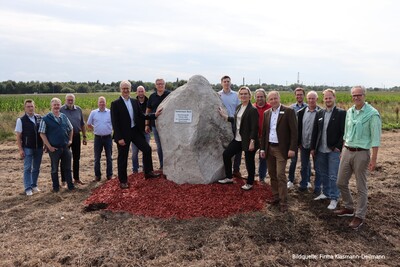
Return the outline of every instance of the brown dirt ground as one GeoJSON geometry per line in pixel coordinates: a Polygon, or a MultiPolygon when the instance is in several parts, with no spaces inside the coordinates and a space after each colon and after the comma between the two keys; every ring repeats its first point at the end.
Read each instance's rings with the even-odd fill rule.
{"type": "MultiPolygon", "coordinates": [[[[315,202],[311,193],[300,194],[290,190],[289,212],[283,215],[267,204],[263,211],[237,215],[224,219],[199,218],[190,220],[158,219],[106,211],[83,212],[83,202],[97,185],[90,182],[93,178],[92,141],[83,149],[81,164],[82,180],[88,183],[74,192],[62,191],[57,194],[51,193],[50,167],[48,155],[44,154],[39,184],[42,191],[30,197],[23,195],[22,174],[22,161],[18,159],[17,147],[11,142],[0,144],[0,245],[0,266],[206,266],[345,266],[349,265],[376,266],[399,266],[400,252],[400,182],[399,178],[400,154],[400,131],[383,132],[377,170],[369,179],[369,207],[366,222],[358,232],[348,229],[349,218],[337,218],[326,208],[327,202],[315,202]],[[315,259],[299,259],[299,255],[315,259]],[[352,259],[339,259],[338,257],[352,257],[352,259]],[[382,259],[370,259],[374,256],[382,259]]],[[[114,170],[116,174],[116,151],[114,151],[114,170]]],[[[153,154],[154,163],[158,167],[157,156],[153,154]]],[[[355,187],[353,178],[351,186],[354,193],[355,187]]],[[[299,166],[295,175],[299,176],[299,166]]]]}

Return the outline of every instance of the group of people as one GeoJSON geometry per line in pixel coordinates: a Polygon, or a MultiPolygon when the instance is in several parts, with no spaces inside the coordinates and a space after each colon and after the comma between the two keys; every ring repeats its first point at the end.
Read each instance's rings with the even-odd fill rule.
{"type": "MultiPolygon", "coordinates": [[[[20,156],[24,161],[24,187],[26,195],[30,196],[35,192],[40,192],[37,183],[44,149],[49,155],[51,163],[51,173],[53,192],[58,192],[62,186],[72,191],[77,184],[84,184],[79,175],[81,144],[87,145],[86,125],[94,131],[94,181],[100,181],[102,176],[100,160],[104,148],[106,159],[106,177],[109,181],[113,176],[112,155],[112,139],[116,142],[118,150],[118,177],[120,181],[120,187],[124,189],[129,187],[127,180],[127,163],[130,146],[132,148],[132,171],[137,173],[139,168],[138,157],[139,149],[143,154],[143,168],[146,178],[154,178],[161,175],[153,171],[150,141],[150,131],[156,132],[156,127],[149,128],[149,120],[154,120],[163,110],[152,113],[169,93],[165,88],[165,81],[157,78],[156,83],[157,90],[147,99],[143,85],[138,87],[136,100],[130,97],[131,85],[130,81],[121,81],[120,86],[121,96],[111,104],[111,109],[106,108],[106,98],[101,95],[98,99],[98,108],[91,111],[86,124],[81,108],[75,104],[75,96],[71,94],[66,94],[64,106],[59,98],[52,98],[50,104],[51,111],[43,117],[35,113],[35,103],[30,98],[24,101],[24,115],[17,119],[15,131],[20,156]],[[61,185],[59,177],[59,169],[61,169],[61,185]]],[[[158,135],[154,134],[156,141],[161,169],[162,167],[162,150],[158,135]]]]}
{"type": "MultiPolygon", "coordinates": [[[[273,198],[268,203],[279,206],[281,212],[288,211],[288,190],[294,186],[294,174],[299,150],[301,161],[301,179],[298,190],[302,193],[311,187],[310,177],[311,171],[310,156],[312,156],[315,173],[314,190],[315,200],[330,199],[329,209],[339,216],[355,216],[349,226],[355,229],[362,225],[366,215],[367,203],[367,171],[375,169],[381,132],[381,121],[378,111],[365,101],[366,89],[357,85],[350,90],[354,104],[347,112],[337,107],[335,91],[329,88],[323,92],[324,108],[317,106],[318,94],[314,91],[308,92],[304,104],[305,90],[299,87],[294,91],[297,102],[290,107],[281,104],[279,91],[267,92],[261,88],[255,91],[255,103],[251,105],[252,91],[244,85],[236,92],[231,89],[231,78],[225,75],[221,79],[222,90],[218,92],[226,109],[219,108],[220,116],[232,125],[233,139],[225,150],[222,156],[225,169],[225,178],[217,181],[222,184],[234,183],[233,176],[241,178],[240,167],[242,151],[245,155],[245,163],[248,175],[246,184],[242,186],[243,191],[252,189],[255,178],[255,157],[258,150],[259,164],[258,175],[261,184],[265,183],[267,168],[271,183],[273,198]],[[355,175],[358,194],[357,208],[355,208],[348,184],[353,173],[355,175]],[[288,182],[285,171],[288,159],[291,159],[288,182]],[[340,195],[345,206],[341,209],[336,209],[340,195]]],[[[139,169],[138,154],[139,149],[143,154],[143,171],[146,179],[160,177],[159,173],[154,172],[150,143],[150,131],[154,134],[161,171],[163,167],[162,147],[154,120],[163,112],[156,107],[168,96],[169,91],[165,90],[165,79],[156,79],[156,91],[147,99],[144,86],[138,86],[136,99],[130,97],[132,89],[131,83],[126,80],[120,83],[121,96],[111,103],[110,109],[106,109],[106,98],[102,96],[98,98],[98,109],[91,111],[87,123],[94,133],[94,165],[95,181],[100,181],[102,175],[100,165],[101,154],[104,148],[106,159],[106,178],[111,179],[113,175],[112,160],[112,139],[117,144],[118,156],[118,177],[121,189],[129,188],[127,173],[128,158],[130,147],[132,151],[132,172],[137,173],[139,169]]],[[[58,171],[60,164],[62,185],[73,191],[76,184],[83,184],[79,176],[79,164],[81,144],[86,145],[86,128],[81,109],[75,105],[75,96],[67,93],[65,106],[58,97],[51,100],[51,111],[42,117],[36,113],[33,100],[24,100],[25,114],[17,120],[15,131],[20,155],[24,160],[24,184],[26,195],[31,195],[39,190],[37,183],[44,146],[51,160],[51,175],[54,193],[60,190],[58,171]]]]}
{"type": "Polygon", "coordinates": [[[224,119],[232,124],[233,139],[223,153],[223,158],[226,178],[217,181],[222,184],[234,183],[233,176],[242,177],[239,171],[241,152],[245,152],[245,162],[248,175],[246,184],[242,186],[242,190],[249,190],[253,187],[255,172],[255,158],[256,152],[259,148],[259,174],[260,184],[264,183],[267,167],[270,179],[273,198],[268,202],[273,205],[279,205],[280,212],[286,212],[288,208],[288,189],[293,188],[295,180],[294,174],[299,150],[301,165],[301,180],[298,188],[298,192],[304,192],[312,187],[310,180],[311,174],[311,167],[310,156],[312,156],[315,173],[314,192],[316,201],[326,199],[330,200],[328,208],[338,216],[354,217],[348,226],[356,230],[362,225],[366,215],[368,197],[367,182],[367,173],[375,169],[381,134],[381,120],[378,111],[365,101],[366,97],[366,89],[362,86],[356,86],[351,89],[351,94],[354,105],[346,111],[336,106],[336,92],[332,89],[327,89],[322,92],[324,107],[317,106],[318,94],[314,91],[309,91],[306,96],[304,89],[300,87],[295,89],[296,103],[289,107],[281,104],[279,91],[271,91],[266,94],[265,90],[261,88],[255,91],[256,102],[251,106],[252,93],[249,88],[245,86],[240,87],[237,93],[230,89],[230,79],[228,75],[221,78],[222,89],[219,93],[227,111],[219,108],[219,113],[224,119]],[[358,198],[356,209],[349,187],[349,181],[353,173],[356,180],[358,198]],[[287,159],[291,159],[288,181],[286,175],[287,159]],[[336,209],[341,195],[344,208],[336,209]],[[303,103],[305,95],[308,103],[303,103]]]}

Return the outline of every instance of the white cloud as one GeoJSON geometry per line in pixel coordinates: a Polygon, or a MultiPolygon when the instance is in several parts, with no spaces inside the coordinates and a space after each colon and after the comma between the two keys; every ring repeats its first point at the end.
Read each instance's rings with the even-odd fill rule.
{"type": "Polygon", "coordinates": [[[3,2],[0,12],[0,61],[5,63],[0,64],[0,79],[29,80],[99,80],[107,82],[126,78],[147,81],[163,75],[167,80],[187,79],[194,74],[203,74],[213,83],[218,82],[221,75],[228,74],[232,76],[235,83],[241,83],[243,76],[250,83],[258,83],[259,79],[269,83],[295,83],[298,71],[308,84],[336,83],[353,84],[363,83],[367,86],[393,86],[399,84],[396,71],[400,68],[399,45],[399,20],[396,11],[400,5],[396,1],[384,0],[347,1],[341,0],[330,3],[313,0],[297,1],[270,1],[252,0],[241,2],[200,0],[190,1],[104,1],[56,1],[44,0],[32,2],[24,0],[3,2]]]}

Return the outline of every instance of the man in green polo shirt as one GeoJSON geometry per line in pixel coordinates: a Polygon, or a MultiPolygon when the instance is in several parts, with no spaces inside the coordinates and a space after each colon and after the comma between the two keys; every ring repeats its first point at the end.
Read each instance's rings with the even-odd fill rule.
{"type": "Polygon", "coordinates": [[[381,119],[378,111],[365,101],[366,93],[366,89],[362,86],[356,86],[351,89],[351,93],[354,105],[347,111],[346,119],[345,123],[344,142],[339,169],[337,185],[341,192],[344,205],[343,209],[336,210],[334,213],[339,216],[348,216],[354,218],[348,226],[356,230],[364,223],[367,210],[368,195],[367,180],[367,170],[372,171],[375,169],[381,136],[381,119]],[[349,186],[349,180],[354,172],[356,180],[357,192],[357,206],[354,210],[354,205],[349,186]],[[372,155],[369,154],[372,147],[372,155]]]}

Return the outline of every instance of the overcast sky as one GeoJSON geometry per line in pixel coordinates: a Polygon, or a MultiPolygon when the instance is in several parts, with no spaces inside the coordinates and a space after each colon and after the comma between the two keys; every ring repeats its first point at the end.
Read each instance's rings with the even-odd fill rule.
{"type": "Polygon", "coordinates": [[[370,87],[392,87],[400,84],[400,1],[390,0],[365,0],[361,1],[343,0],[332,1],[308,0],[263,0],[232,1],[218,0],[184,0],[180,1],[142,0],[125,1],[117,0],[0,0],[0,80],[31,81],[98,81],[107,83],[124,79],[148,81],[153,81],[158,77],[163,77],[168,81],[174,81],[178,78],[188,80],[192,75],[201,74],[212,83],[218,83],[221,75],[231,75],[233,83],[241,84],[244,76],[246,84],[268,83],[285,85],[297,82],[297,74],[300,73],[300,82],[306,85],[353,85],[360,84],[370,87]]]}

